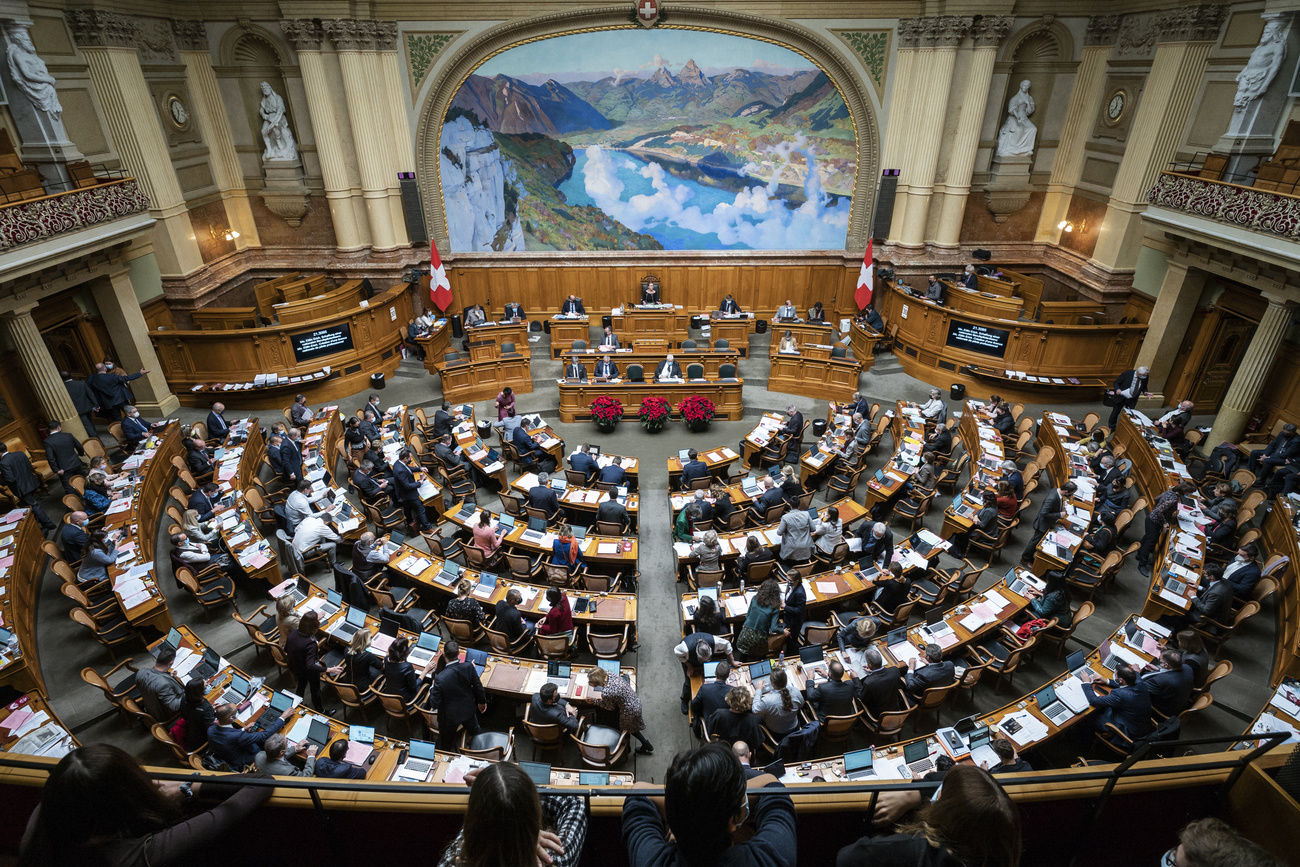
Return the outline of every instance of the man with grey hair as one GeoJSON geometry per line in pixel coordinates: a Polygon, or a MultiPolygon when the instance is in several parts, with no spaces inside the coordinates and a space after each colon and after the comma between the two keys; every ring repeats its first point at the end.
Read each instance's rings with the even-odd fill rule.
{"type": "Polygon", "coordinates": [[[265,741],[262,750],[258,752],[254,763],[258,771],[278,776],[300,776],[309,777],[314,775],[318,747],[314,744],[308,747],[305,753],[306,759],[304,768],[299,769],[290,761],[296,754],[296,748],[289,745],[285,735],[278,733],[270,735],[265,741]]]}
{"type": "Polygon", "coordinates": [[[867,568],[874,564],[883,571],[888,569],[893,553],[893,536],[887,525],[881,522],[864,523],[860,537],[862,541],[859,562],[863,568],[867,568]]]}
{"type": "Polygon", "coordinates": [[[786,512],[781,518],[778,529],[781,539],[780,559],[786,564],[803,563],[809,560],[812,554],[811,519],[807,511],[802,508],[786,512]]]}
{"type": "Polygon", "coordinates": [[[1139,399],[1146,394],[1149,381],[1149,367],[1141,366],[1122,373],[1115,381],[1111,392],[1112,398],[1112,410],[1109,421],[1110,431],[1114,432],[1123,410],[1135,408],[1139,399]]]}
{"type": "Polygon", "coordinates": [[[543,472],[538,474],[536,485],[530,488],[528,505],[540,509],[546,514],[548,522],[555,520],[561,513],[561,506],[557,495],[550,487],[549,473],[543,472]]]}
{"type": "Polygon", "coordinates": [[[387,493],[388,480],[384,479],[374,479],[374,463],[368,459],[363,459],[353,473],[352,482],[356,488],[363,502],[372,504],[387,493]]]}
{"type": "Polygon", "coordinates": [[[1004,460],[1001,466],[1003,473],[1003,480],[1009,482],[1017,501],[1022,500],[1024,496],[1024,478],[1018,466],[1012,460],[1004,460]]]}
{"type": "Polygon", "coordinates": [[[865,450],[872,437],[872,432],[870,423],[861,413],[855,413],[852,418],[852,424],[854,428],[854,439],[857,441],[859,450],[865,450]]]}

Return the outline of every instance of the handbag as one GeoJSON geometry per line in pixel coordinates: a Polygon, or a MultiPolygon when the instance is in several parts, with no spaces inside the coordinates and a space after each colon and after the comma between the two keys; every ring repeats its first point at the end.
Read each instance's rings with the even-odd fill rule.
{"type": "Polygon", "coordinates": [[[1103,406],[1110,407],[1114,407],[1115,405],[1116,393],[1114,389],[1106,389],[1103,394],[1103,406]]]}
{"type": "Polygon", "coordinates": [[[1016,632],[1017,637],[1022,640],[1026,640],[1036,632],[1047,626],[1047,621],[1040,618],[1035,618],[1021,625],[1016,632]]]}

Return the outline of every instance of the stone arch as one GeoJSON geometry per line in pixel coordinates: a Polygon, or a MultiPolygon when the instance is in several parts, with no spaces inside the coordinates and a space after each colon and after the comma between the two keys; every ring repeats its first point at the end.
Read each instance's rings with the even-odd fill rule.
{"type": "MultiPolygon", "coordinates": [[[[714,9],[674,6],[671,13],[671,27],[720,31],[776,43],[806,56],[823,70],[842,95],[855,127],[857,162],[846,249],[856,251],[864,248],[870,235],[880,161],[880,132],[877,118],[865,87],[839,52],[818,35],[789,21],[714,9]]],[[[441,70],[439,81],[431,88],[422,105],[416,132],[416,164],[429,234],[444,247],[448,239],[438,162],[441,126],[455,94],[465,79],[487,59],[523,41],[587,30],[629,27],[628,9],[622,5],[551,14],[493,27],[464,44],[441,70]]]]}

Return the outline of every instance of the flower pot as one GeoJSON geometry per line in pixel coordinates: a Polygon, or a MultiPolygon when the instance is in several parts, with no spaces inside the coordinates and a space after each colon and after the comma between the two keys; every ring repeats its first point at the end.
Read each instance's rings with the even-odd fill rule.
{"type": "Polygon", "coordinates": [[[688,428],[693,432],[702,432],[708,430],[711,421],[707,419],[696,419],[687,422],[688,428]]]}
{"type": "Polygon", "coordinates": [[[603,433],[612,433],[616,428],[618,421],[617,419],[598,419],[594,421],[598,430],[603,433]]]}
{"type": "Polygon", "coordinates": [[[664,428],[665,424],[663,420],[657,420],[655,421],[646,421],[642,423],[644,428],[649,432],[659,432],[664,428]]]}

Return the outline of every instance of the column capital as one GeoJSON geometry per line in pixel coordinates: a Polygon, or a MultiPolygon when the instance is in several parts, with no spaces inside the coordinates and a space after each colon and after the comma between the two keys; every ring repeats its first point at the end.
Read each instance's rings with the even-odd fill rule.
{"type": "Polygon", "coordinates": [[[1104,47],[1111,46],[1115,43],[1121,23],[1121,16],[1115,15],[1091,16],[1088,21],[1085,37],[1085,47],[1104,47]]]}
{"type": "Polygon", "coordinates": [[[338,51],[363,51],[372,50],[375,46],[375,30],[371,21],[354,19],[333,19],[321,22],[325,33],[338,51]]]}
{"type": "Polygon", "coordinates": [[[1014,20],[1009,16],[985,16],[978,22],[972,24],[971,33],[976,48],[998,48],[1009,33],[1014,20]]]}
{"type": "Polygon", "coordinates": [[[325,38],[321,22],[317,19],[283,19],[279,22],[282,31],[290,43],[296,51],[320,51],[325,38]]]}
{"type": "Polygon", "coordinates": [[[900,19],[898,28],[899,48],[936,47],[957,47],[971,31],[975,19],[971,16],[928,16],[914,19],[900,19]]]}
{"type": "Polygon", "coordinates": [[[209,47],[205,22],[200,19],[170,19],[171,30],[180,51],[207,51],[209,47]]]}
{"type": "Polygon", "coordinates": [[[68,19],[75,43],[80,47],[88,47],[137,48],[137,26],[133,20],[122,14],[95,9],[79,9],[68,12],[68,19]]]}
{"type": "Polygon", "coordinates": [[[23,318],[32,319],[33,315],[32,311],[39,305],[40,299],[18,302],[12,307],[0,313],[0,320],[13,320],[23,318]]]}
{"type": "Polygon", "coordinates": [[[1158,43],[1215,41],[1226,18],[1226,7],[1218,4],[1208,4],[1182,7],[1161,12],[1157,17],[1158,43]]]}
{"type": "Polygon", "coordinates": [[[1295,298],[1287,294],[1283,294],[1267,291],[1261,291],[1260,294],[1268,303],[1270,309],[1275,308],[1284,309],[1294,309],[1297,305],[1295,298]]]}
{"type": "Polygon", "coordinates": [[[375,48],[380,51],[390,52],[397,50],[398,36],[398,28],[396,22],[388,21],[373,21],[374,31],[375,48]]]}
{"type": "Polygon", "coordinates": [[[912,19],[900,19],[898,23],[898,30],[899,48],[904,49],[913,49],[919,47],[922,39],[923,27],[922,23],[925,19],[916,18],[912,19]]]}

